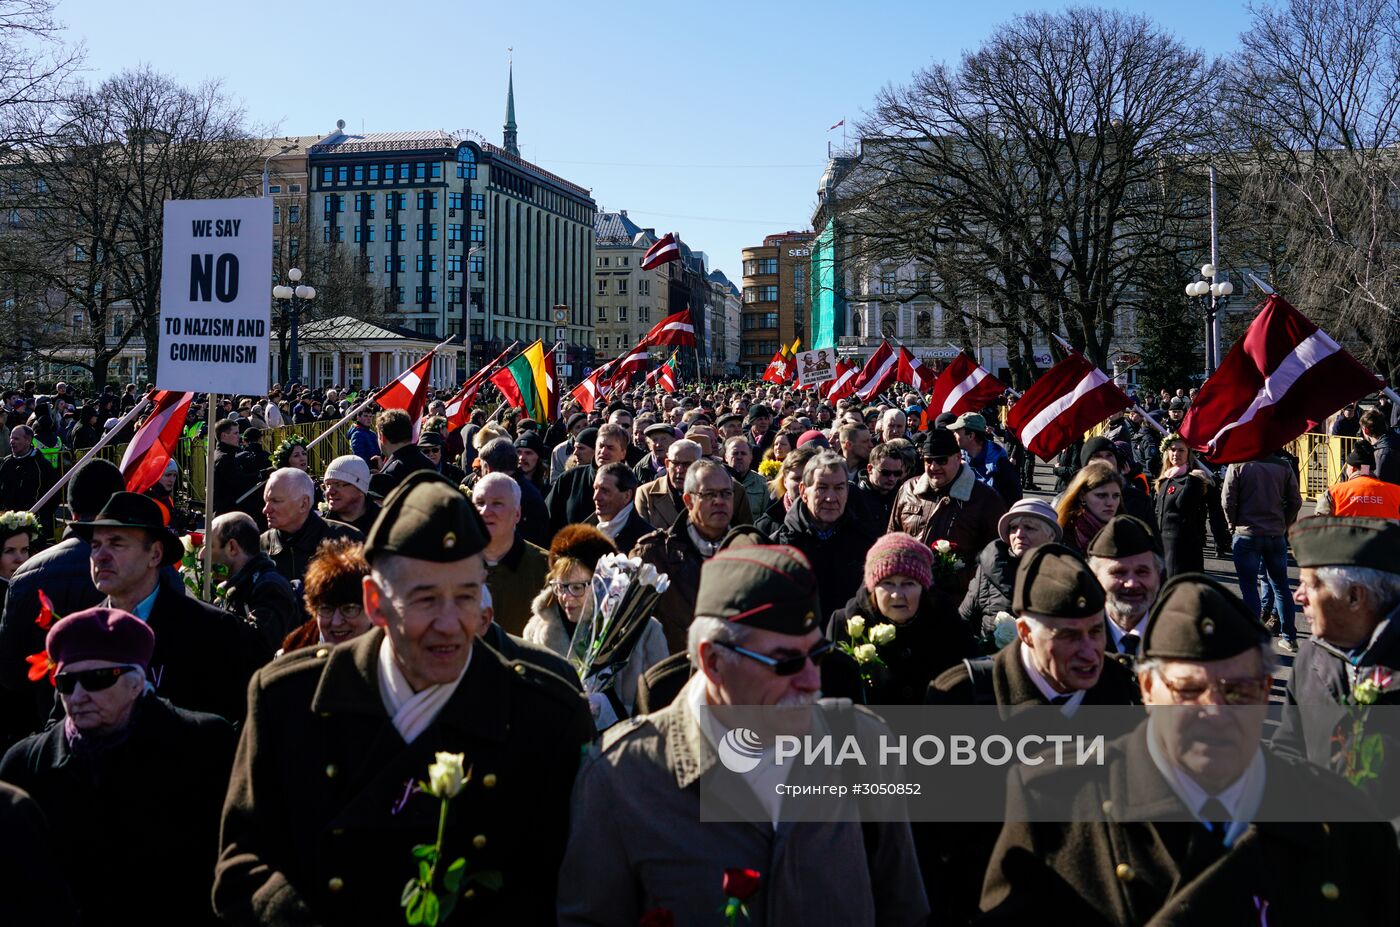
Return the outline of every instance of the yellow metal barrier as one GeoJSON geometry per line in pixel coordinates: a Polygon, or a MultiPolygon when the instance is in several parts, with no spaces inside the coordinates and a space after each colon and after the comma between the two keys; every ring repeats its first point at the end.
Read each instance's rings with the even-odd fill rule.
{"type": "Polygon", "coordinates": [[[1319,433],[1305,433],[1284,448],[1298,459],[1300,493],[1304,499],[1315,502],[1330,486],[1344,478],[1343,471],[1346,459],[1359,438],[1331,436],[1319,433]]]}

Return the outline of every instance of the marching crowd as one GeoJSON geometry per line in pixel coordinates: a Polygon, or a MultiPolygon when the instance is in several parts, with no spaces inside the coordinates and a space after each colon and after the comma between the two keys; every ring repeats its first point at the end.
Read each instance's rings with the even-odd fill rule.
{"type": "MultiPolygon", "coordinates": [[[[101,458],[82,463],[65,487],[67,525],[53,544],[55,505],[27,514],[58,477],[57,452],[90,446],[138,401],[133,387],[87,400],[25,388],[4,395],[10,455],[0,462],[0,851],[0,923],[392,924],[413,910],[404,887],[436,832],[446,860],[461,856],[450,923],[596,925],[715,924],[737,889],[726,872],[752,872],[741,899],[752,925],[997,923],[1038,916],[1092,924],[1395,921],[1400,917],[1397,776],[1385,767],[1358,788],[1339,776],[1335,725],[1368,681],[1390,703],[1390,671],[1400,660],[1400,456],[1386,405],[1339,411],[1332,433],[1360,437],[1340,479],[1305,513],[1295,463],[1281,451],[1214,469],[1176,433],[1193,395],[1146,395],[1053,461],[1054,486],[1038,485],[1034,460],[991,409],[933,416],[917,394],[826,404],[812,391],[737,382],[623,394],[587,413],[567,401],[555,422],[480,411],[454,430],[438,398],[417,422],[401,409],[363,410],[349,425],[349,452],[316,472],[300,438],[266,450],[263,432],[284,423],[340,419],[354,404],[334,389],[225,401],[214,425],[213,508],[201,537],[223,579],[215,604],[191,594],[184,534],[195,523],[176,467],[138,494],[101,458]],[[799,706],[846,698],[861,713],[892,705],[1187,705],[1267,705],[1280,651],[1295,655],[1280,725],[1243,731],[1251,746],[1202,771],[1190,757],[1220,739],[1208,721],[1171,737],[1143,722],[1112,742],[1105,778],[1070,784],[1094,797],[1119,780],[1145,783],[1179,819],[1170,822],[792,823],[702,822],[698,781],[714,765],[717,738],[702,709],[718,705],[799,706]],[[598,668],[576,658],[600,611],[599,563],[619,552],[667,577],[655,605],[598,668]],[[1261,810],[1294,788],[1356,806],[1346,822],[1271,824],[1261,810]],[[465,776],[446,804],[421,781],[444,752],[465,756],[465,776]],[[1206,575],[1206,551],[1233,560],[1236,585],[1206,575]],[[1330,708],[1332,725],[1288,708],[1330,708]]],[[[1033,801],[1044,779],[1010,790],[1007,801],[1033,801]]]]}

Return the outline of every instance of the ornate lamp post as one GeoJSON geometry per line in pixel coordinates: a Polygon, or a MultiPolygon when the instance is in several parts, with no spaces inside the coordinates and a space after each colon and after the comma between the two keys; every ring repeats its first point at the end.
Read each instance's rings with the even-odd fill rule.
{"type": "Polygon", "coordinates": [[[289,382],[300,382],[302,373],[298,344],[299,316],[302,304],[314,300],[317,295],[314,287],[298,283],[302,277],[302,271],[294,267],[287,270],[287,278],[296,286],[275,285],[272,290],[272,298],[289,305],[290,315],[290,330],[288,348],[290,357],[289,372],[289,382]]]}
{"type": "Polygon", "coordinates": [[[1185,291],[1187,296],[1199,299],[1206,318],[1206,377],[1213,373],[1219,362],[1219,349],[1218,314],[1224,311],[1233,292],[1233,284],[1227,279],[1216,282],[1217,275],[1223,277],[1214,264],[1208,263],[1201,267],[1202,279],[1186,284],[1185,291]]]}

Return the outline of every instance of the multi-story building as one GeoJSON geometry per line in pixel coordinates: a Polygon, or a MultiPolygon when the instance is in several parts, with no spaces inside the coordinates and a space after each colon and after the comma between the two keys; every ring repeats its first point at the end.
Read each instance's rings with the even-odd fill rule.
{"type": "Polygon", "coordinates": [[[594,313],[592,317],[594,345],[599,358],[612,358],[639,342],[649,329],[666,314],[660,308],[665,300],[666,286],[665,266],[643,271],[640,266],[646,251],[656,240],[655,232],[639,227],[623,210],[616,212],[600,211],[596,214],[594,228],[594,313]]]}
{"type": "MultiPolygon", "coordinates": [[[[308,150],[311,175],[311,220],[325,243],[345,243],[354,249],[397,325],[434,340],[465,334],[473,370],[513,342],[556,344],[560,378],[573,380],[593,359],[591,336],[595,204],[589,191],[519,157],[511,77],[503,142],[500,148],[476,137],[462,140],[440,131],[352,134],[343,124],[308,150]]],[[[466,356],[462,356],[454,377],[466,375],[466,356]]]]}
{"type": "Polygon", "coordinates": [[[811,257],[814,234],[808,231],[790,231],[765,237],[762,245],[743,249],[742,305],[739,367],[743,376],[760,376],[779,347],[800,339],[804,348],[809,346],[807,315],[811,292],[811,257]]]}
{"type": "Polygon", "coordinates": [[[710,374],[719,377],[729,376],[733,372],[732,367],[738,362],[740,292],[721,270],[716,269],[707,276],[710,286],[710,301],[707,307],[707,330],[710,335],[710,374]]]}

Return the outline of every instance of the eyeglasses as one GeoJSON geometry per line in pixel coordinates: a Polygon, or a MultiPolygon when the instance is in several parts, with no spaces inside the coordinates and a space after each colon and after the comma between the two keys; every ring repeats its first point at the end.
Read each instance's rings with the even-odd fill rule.
{"type": "Polygon", "coordinates": [[[713,502],[718,500],[729,501],[733,499],[734,493],[732,489],[726,489],[722,490],[714,490],[700,491],[695,494],[698,499],[703,502],[713,502]]]}
{"type": "Polygon", "coordinates": [[[1268,693],[1272,680],[1270,676],[1242,679],[1215,679],[1205,686],[1196,683],[1180,684],[1174,683],[1158,673],[1158,677],[1170,692],[1174,702],[1182,704],[1199,704],[1208,692],[1214,692],[1225,705],[1255,705],[1263,703],[1268,693]]]}
{"type": "Polygon", "coordinates": [[[904,476],[904,471],[902,467],[891,469],[881,467],[878,472],[880,477],[885,478],[900,478],[904,476]]]}
{"type": "Polygon", "coordinates": [[[552,582],[550,585],[556,596],[567,596],[576,598],[582,596],[590,584],[586,582],[552,582]]]}
{"type": "Polygon", "coordinates": [[[54,678],[54,685],[61,694],[72,695],[79,684],[89,693],[106,690],[115,684],[122,675],[140,667],[128,666],[117,666],[83,671],[58,673],[54,678]]]}
{"type": "Polygon", "coordinates": [[[932,464],[940,467],[945,466],[952,456],[953,455],[938,455],[936,456],[925,456],[924,459],[925,464],[932,464]]]}
{"type": "Polygon", "coordinates": [[[809,658],[814,666],[820,666],[826,655],[830,652],[834,645],[830,640],[819,641],[812,649],[805,654],[789,657],[779,658],[749,650],[724,641],[717,640],[713,642],[726,649],[766,666],[777,676],[792,676],[804,669],[809,658]]]}
{"type": "Polygon", "coordinates": [[[360,617],[364,611],[362,603],[343,603],[345,604],[323,606],[315,608],[315,615],[319,621],[331,621],[337,612],[345,619],[352,621],[360,617]]]}

